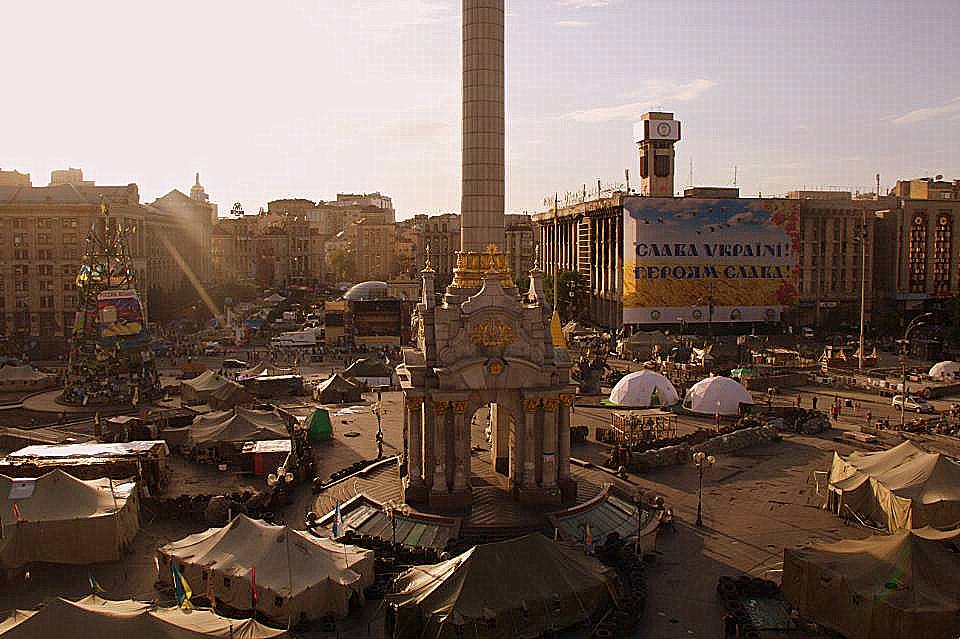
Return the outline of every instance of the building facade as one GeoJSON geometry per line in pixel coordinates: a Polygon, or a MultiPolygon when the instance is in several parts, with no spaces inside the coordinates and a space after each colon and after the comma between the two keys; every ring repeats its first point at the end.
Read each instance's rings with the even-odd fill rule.
{"type": "Polygon", "coordinates": [[[101,203],[109,205],[110,215],[127,230],[127,245],[136,274],[137,285],[149,314],[151,293],[168,292],[189,283],[184,266],[201,275],[204,271],[203,260],[208,258],[200,249],[204,237],[209,235],[210,219],[191,218],[162,198],[150,205],[141,204],[137,185],[103,186],[84,180],[78,168],[67,171],[70,181],[54,176],[57,184],[44,187],[20,186],[0,186],[0,334],[9,337],[63,339],[70,335],[76,309],[76,278],[92,223],[101,215],[101,203]],[[181,247],[179,260],[170,250],[170,246],[181,247]],[[183,251],[184,246],[192,246],[195,250],[183,251]]]}

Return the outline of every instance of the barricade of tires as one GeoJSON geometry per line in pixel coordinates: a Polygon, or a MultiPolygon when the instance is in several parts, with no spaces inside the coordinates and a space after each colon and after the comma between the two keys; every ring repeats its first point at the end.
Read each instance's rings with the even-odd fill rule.
{"type": "Polygon", "coordinates": [[[776,599],[780,597],[780,590],[775,582],[768,580],[742,575],[737,577],[721,576],[718,581],[717,588],[717,593],[727,613],[732,615],[734,622],[739,629],[738,636],[744,639],[755,639],[760,637],[758,629],[754,626],[753,621],[743,603],[744,598],[771,598],[776,599]]]}
{"type": "Polygon", "coordinates": [[[592,636],[596,639],[610,639],[628,636],[629,632],[638,622],[645,606],[647,592],[643,562],[635,553],[633,547],[618,540],[613,541],[617,545],[615,550],[601,547],[597,555],[603,563],[614,568],[618,575],[621,585],[621,597],[613,610],[603,618],[594,631],[592,636]]]}

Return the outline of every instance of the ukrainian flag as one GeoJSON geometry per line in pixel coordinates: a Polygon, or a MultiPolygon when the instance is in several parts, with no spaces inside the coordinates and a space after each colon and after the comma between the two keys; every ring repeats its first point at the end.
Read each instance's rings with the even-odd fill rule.
{"type": "Polygon", "coordinates": [[[184,609],[192,609],[193,607],[190,601],[192,595],[192,591],[187,581],[178,568],[175,562],[171,562],[171,567],[173,583],[177,597],[178,605],[184,609]]]}

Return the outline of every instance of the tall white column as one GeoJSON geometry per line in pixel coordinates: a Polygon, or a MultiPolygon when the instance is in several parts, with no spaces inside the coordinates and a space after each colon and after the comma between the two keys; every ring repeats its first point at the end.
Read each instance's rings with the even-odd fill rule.
{"type": "Polygon", "coordinates": [[[504,139],[505,135],[504,84],[504,0],[462,0],[463,20],[462,49],[463,60],[462,101],[462,156],[461,251],[482,252],[488,244],[495,244],[502,252],[504,248],[504,139]]]}

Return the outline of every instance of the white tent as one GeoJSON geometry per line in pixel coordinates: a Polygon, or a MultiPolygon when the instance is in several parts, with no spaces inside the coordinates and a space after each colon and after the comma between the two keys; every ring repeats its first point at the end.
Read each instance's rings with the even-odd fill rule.
{"type": "Polygon", "coordinates": [[[251,586],[254,581],[258,595],[256,610],[275,623],[298,622],[301,618],[318,619],[330,614],[339,617],[348,616],[351,598],[363,603],[363,590],[374,583],[374,552],[314,537],[309,533],[266,524],[239,514],[226,527],[209,529],[163,546],[158,551],[159,580],[168,585],[172,580],[170,562],[174,560],[197,594],[212,591],[218,601],[238,611],[251,610],[251,586]],[[250,575],[255,568],[255,579],[250,575]]]}
{"type": "Polygon", "coordinates": [[[960,371],[960,362],[950,361],[941,361],[932,366],[928,374],[931,378],[943,380],[954,379],[960,371]]]}
{"type": "Polygon", "coordinates": [[[33,562],[47,562],[79,565],[119,560],[125,548],[131,544],[139,529],[138,501],[134,482],[114,482],[108,479],[81,480],[57,469],[36,478],[12,478],[0,475],[0,528],[0,566],[14,568],[33,562]]]}
{"type": "Polygon", "coordinates": [[[742,385],[730,378],[719,376],[706,378],[695,384],[688,390],[683,403],[683,407],[695,413],[706,414],[718,414],[726,416],[739,416],[741,403],[750,405],[754,403],[751,395],[742,385]]]}
{"type": "Polygon", "coordinates": [[[671,381],[661,374],[651,370],[644,369],[629,374],[620,379],[610,393],[609,401],[615,404],[632,407],[669,406],[679,402],[679,396],[671,381]]]}

